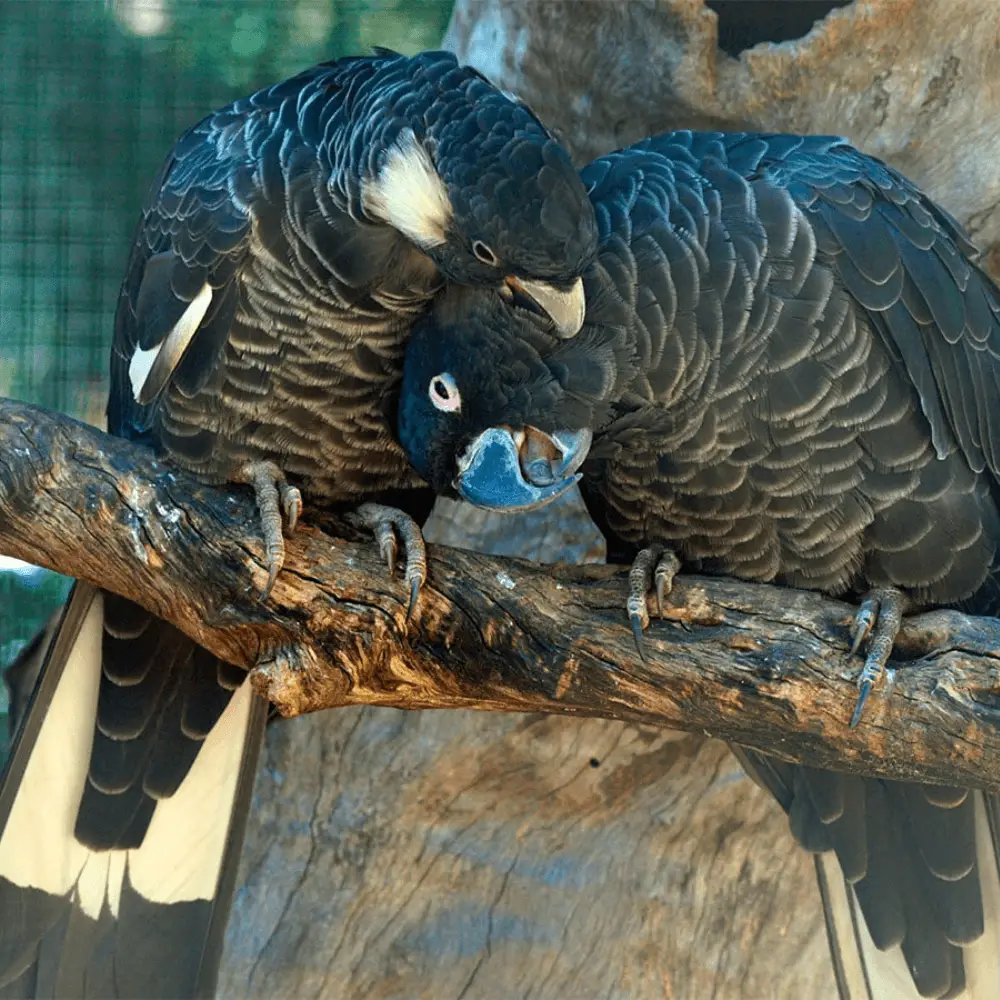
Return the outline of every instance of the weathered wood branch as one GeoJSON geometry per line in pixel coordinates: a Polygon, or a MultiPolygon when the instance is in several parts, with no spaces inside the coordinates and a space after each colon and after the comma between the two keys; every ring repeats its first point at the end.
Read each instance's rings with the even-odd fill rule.
{"type": "Polygon", "coordinates": [[[541,712],[622,720],[706,733],[802,762],[884,776],[1000,789],[1000,624],[951,613],[926,614],[908,621],[897,648],[908,661],[891,676],[889,697],[875,698],[862,727],[848,729],[859,660],[846,655],[845,636],[851,608],[809,593],[691,577],[679,580],[664,622],[653,624],[642,661],[623,618],[624,574],[609,566],[553,570],[432,546],[431,582],[422,594],[417,621],[405,624],[405,588],[389,579],[371,543],[338,540],[307,524],[289,543],[286,565],[267,604],[256,597],[263,575],[254,501],[240,490],[205,487],[134,446],[57,414],[9,401],[0,406],[0,551],[92,582],[137,600],[222,657],[254,671],[253,682],[287,716],[347,705],[541,712]]]}

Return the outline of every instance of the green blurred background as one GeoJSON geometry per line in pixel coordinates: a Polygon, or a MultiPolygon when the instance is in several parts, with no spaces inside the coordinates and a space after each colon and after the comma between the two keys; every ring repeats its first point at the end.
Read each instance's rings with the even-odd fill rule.
{"type": "MultiPolygon", "coordinates": [[[[63,410],[92,423],[102,423],[113,312],[133,226],[150,182],[177,135],[214,108],[293,74],[316,62],[381,45],[407,53],[437,47],[447,26],[453,0],[49,0],[0,0],[0,394],[63,410]]],[[[63,599],[70,582],[47,572],[17,572],[0,567],[0,666],[6,666],[63,599]]],[[[0,717],[0,754],[7,735],[6,721],[0,717]]],[[[0,713],[6,710],[6,691],[0,694],[0,713]]]]}

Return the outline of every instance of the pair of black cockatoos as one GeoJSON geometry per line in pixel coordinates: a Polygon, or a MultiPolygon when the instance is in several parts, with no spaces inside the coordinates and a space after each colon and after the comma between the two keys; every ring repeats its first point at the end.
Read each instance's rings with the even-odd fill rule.
{"type": "MultiPolygon", "coordinates": [[[[283,560],[282,512],[293,528],[303,500],[361,506],[358,517],[385,539],[394,524],[408,544],[407,576],[414,596],[424,573],[419,531],[407,515],[426,515],[431,497],[394,440],[391,402],[409,329],[447,282],[469,285],[546,316],[559,335],[573,336],[584,320],[581,275],[597,250],[594,212],[568,155],[530,111],[442,52],[408,58],[379,50],[374,57],[332,61],[221,109],[185,133],[164,163],[138,224],[118,306],[112,351],[109,432],[144,443],[210,483],[239,482],[253,486],[260,509],[270,588],[283,560]]],[[[0,997],[186,997],[213,992],[265,718],[264,702],[252,696],[243,671],[223,663],[126,598],[77,583],[56,634],[0,789],[0,997]]]]}
{"type": "MultiPolygon", "coordinates": [[[[627,607],[640,640],[654,583],[661,600],[679,566],[817,590],[860,601],[852,639],[868,642],[859,709],[889,655],[903,611],[946,605],[989,616],[1000,612],[1000,295],[958,223],[899,173],[834,137],[677,132],[602,157],[581,172],[599,221],[600,252],[584,278],[588,314],[580,334],[563,341],[498,298],[463,289],[448,292],[418,325],[409,344],[398,412],[399,437],[420,475],[438,491],[495,508],[531,506],[560,493],[576,480],[614,558],[633,561],[627,607]]],[[[979,792],[868,779],[805,768],[734,747],[747,770],[788,812],[794,836],[816,859],[841,996],[853,1000],[898,1000],[915,997],[1000,998],[1000,799],[979,792]]]]}

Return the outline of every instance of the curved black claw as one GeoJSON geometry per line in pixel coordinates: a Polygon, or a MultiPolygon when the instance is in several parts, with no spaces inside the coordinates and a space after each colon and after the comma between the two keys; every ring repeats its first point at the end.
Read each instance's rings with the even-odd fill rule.
{"type": "Polygon", "coordinates": [[[260,601],[267,601],[285,558],[283,514],[288,520],[288,531],[290,535],[295,529],[302,509],[302,498],[299,489],[288,484],[281,469],[271,461],[247,463],[235,471],[232,477],[233,481],[249,484],[254,490],[260,516],[268,575],[267,580],[260,594],[260,601]]]}
{"type": "Polygon", "coordinates": [[[873,686],[873,681],[864,680],[859,685],[859,696],[850,723],[850,728],[855,728],[860,721],[869,695],[873,686]]]}
{"type": "Polygon", "coordinates": [[[649,624],[647,605],[647,593],[655,581],[655,588],[658,613],[662,619],[664,598],[671,592],[674,577],[680,568],[680,562],[675,554],[659,545],[653,545],[640,551],[633,562],[629,575],[629,592],[626,604],[638,653],[641,659],[646,662],[643,638],[643,633],[649,624]]]}
{"type": "Polygon", "coordinates": [[[283,559],[279,562],[269,560],[269,568],[267,580],[260,592],[259,598],[262,603],[268,600],[272,591],[277,575],[280,570],[283,559]]]}
{"type": "Polygon", "coordinates": [[[418,576],[414,576],[410,582],[410,593],[405,622],[409,622],[415,610],[419,596],[420,590],[423,582],[422,578],[418,576]]]}
{"type": "Polygon", "coordinates": [[[647,660],[644,648],[643,633],[646,626],[643,621],[643,616],[637,612],[631,612],[630,617],[635,644],[641,660],[646,664],[647,660]]]}
{"type": "Polygon", "coordinates": [[[852,655],[857,653],[866,637],[870,634],[878,618],[879,604],[878,599],[872,595],[863,600],[861,606],[856,614],[850,631],[852,642],[850,651],[852,655]]]}
{"type": "Polygon", "coordinates": [[[880,677],[891,655],[894,643],[900,628],[907,601],[904,593],[892,588],[883,588],[872,592],[864,599],[855,617],[851,630],[852,644],[850,653],[855,654],[867,636],[869,641],[866,661],[857,682],[859,696],[850,723],[851,728],[856,727],[860,721],[869,696],[880,677]]]}
{"type": "Polygon", "coordinates": [[[397,536],[403,544],[406,555],[404,579],[409,586],[409,598],[405,620],[409,622],[416,608],[421,588],[427,577],[426,549],[419,525],[410,516],[395,508],[373,503],[367,503],[360,506],[348,516],[349,520],[372,531],[377,539],[382,557],[388,567],[390,576],[394,574],[397,552],[397,536]]]}

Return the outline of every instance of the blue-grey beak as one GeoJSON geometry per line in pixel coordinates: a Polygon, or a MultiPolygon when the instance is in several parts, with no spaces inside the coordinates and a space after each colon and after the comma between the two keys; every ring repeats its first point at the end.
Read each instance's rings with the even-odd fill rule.
{"type": "Polygon", "coordinates": [[[494,427],[485,431],[472,441],[459,461],[459,473],[453,485],[461,497],[475,506],[504,511],[529,510],[543,506],[565,493],[582,477],[576,471],[586,458],[593,437],[589,430],[547,433],[530,426],[517,431],[504,427],[494,427]]]}

